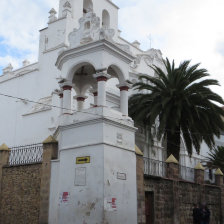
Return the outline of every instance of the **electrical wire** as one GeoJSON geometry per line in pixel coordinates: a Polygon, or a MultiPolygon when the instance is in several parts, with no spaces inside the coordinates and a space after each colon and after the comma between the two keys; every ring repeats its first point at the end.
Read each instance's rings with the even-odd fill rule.
{"type": "MultiPolygon", "coordinates": [[[[37,104],[46,106],[58,109],[62,109],[74,112],[74,113],[78,112],[86,114],[88,114],[100,117],[101,118],[102,116],[101,115],[97,115],[97,114],[85,111],[80,111],[72,109],[70,109],[54,105],[50,104],[43,103],[28,99],[14,96],[6,94],[0,93],[0,96],[2,96],[10,98],[19,100],[28,102],[37,104]]],[[[106,116],[104,117],[115,119],[121,121],[123,120],[121,119],[108,116],[106,116]]]]}
{"type": "MultiPolygon", "coordinates": [[[[100,117],[103,117],[101,116],[90,112],[84,111],[79,111],[75,110],[62,107],[54,105],[43,103],[28,99],[23,98],[10,95],[6,94],[0,93],[0,96],[2,96],[10,98],[19,100],[28,102],[37,104],[47,106],[54,108],[61,109],[69,110],[73,112],[80,112],[85,114],[96,115],[100,117]]],[[[105,117],[115,119],[121,121],[122,119],[115,118],[113,117],[107,116],[105,117]]],[[[182,147],[174,143],[169,143],[172,144],[173,146],[182,147]]],[[[154,140],[152,141],[159,143],[160,143],[160,141],[154,140]]],[[[161,146],[162,148],[164,147],[162,146],[161,146]]],[[[159,146],[154,146],[157,147],[159,146]]],[[[200,134],[199,132],[198,134],[200,134]]]]}
{"type": "MultiPolygon", "coordinates": [[[[93,115],[97,116],[102,117],[102,116],[89,112],[85,111],[80,111],[72,109],[70,109],[54,105],[50,104],[43,103],[32,100],[25,98],[18,97],[6,94],[0,93],[0,96],[9,97],[7,98],[17,99],[19,100],[28,102],[37,104],[46,106],[55,108],[60,109],[68,110],[73,112],[75,112],[73,113],[78,112],[86,114],[93,115]]],[[[210,133],[191,132],[191,133],[196,134],[211,135],[210,133]]],[[[122,121],[123,119],[116,118],[108,116],[106,116],[104,117],[115,119],[119,121],[122,121]]],[[[174,132],[179,133],[190,133],[188,132],[178,131],[174,131],[174,132]]],[[[165,129],[168,130],[173,131],[170,129],[165,129]]]]}

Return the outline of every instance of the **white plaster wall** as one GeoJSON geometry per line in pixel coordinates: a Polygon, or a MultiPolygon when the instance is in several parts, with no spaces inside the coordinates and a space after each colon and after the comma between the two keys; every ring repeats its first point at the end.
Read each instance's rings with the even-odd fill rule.
{"type": "Polygon", "coordinates": [[[105,223],[115,224],[119,223],[126,224],[137,224],[137,202],[136,191],[137,193],[136,184],[136,156],[134,151],[125,151],[121,149],[114,147],[106,146],[104,153],[104,199],[116,198],[117,211],[111,211],[105,210],[105,223]],[[117,178],[118,173],[122,173],[126,175],[126,180],[121,180],[117,178]]]}
{"type": "MultiPolygon", "coordinates": [[[[59,14],[59,20],[49,24],[47,28],[40,31],[39,58],[37,63],[17,70],[13,74],[0,76],[0,92],[10,95],[37,101],[45,97],[51,96],[53,91],[58,88],[58,82],[60,77],[66,77],[64,71],[60,72],[55,65],[59,53],[68,43],[68,35],[74,28],[78,28],[78,21],[83,14],[83,0],[73,0],[74,7],[73,10],[73,18],[60,18],[61,7],[59,14]],[[48,39],[47,43],[44,41],[48,39]],[[23,73],[27,74],[21,75],[23,73]]],[[[29,113],[34,103],[29,103],[25,104],[19,100],[4,97],[0,95],[0,122],[1,128],[0,132],[1,140],[0,144],[4,142],[10,146],[29,144],[37,142],[42,142],[48,135],[53,134],[58,122],[58,117],[60,109],[53,109],[24,116],[22,115],[29,113]]],[[[137,80],[139,73],[145,73],[150,75],[154,75],[152,71],[145,61],[142,59],[136,68],[130,67],[122,64],[121,60],[116,58],[109,54],[96,55],[94,53],[87,56],[82,56],[79,60],[86,61],[87,59],[94,64],[95,68],[102,68],[103,65],[117,64],[125,74],[127,79],[131,76],[131,80],[137,80]]],[[[130,43],[119,36],[118,27],[118,8],[106,0],[93,0],[94,12],[101,18],[103,9],[108,9],[110,16],[111,28],[115,29],[116,33],[114,40],[119,43],[129,45],[132,54],[136,56],[140,54],[146,53],[134,46],[130,43]]],[[[88,108],[93,102],[93,98],[91,95],[84,104],[84,108],[88,108]]],[[[60,106],[59,100],[54,94],[53,99],[53,105],[60,106]]],[[[206,156],[208,149],[203,144],[201,153],[206,156]]],[[[111,108],[118,104],[111,102],[111,98],[106,104],[111,108]]],[[[73,108],[76,109],[76,103],[73,99],[73,108]]],[[[62,6],[66,1],[61,0],[60,5],[62,6]]],[[[74,66],[74,61],[71,61],[69,66],[74,66]]],[[[217,140],[218,144],[224,140],[217,140]]],[[[158,160],[160,157],[160,153],[158,153],[158,160]]],[[[188,164],[187,159],[185,159],[185,163],[188,164]]],[[[130,94],[134,93],[131,89],[130,94]]],[[[111,88],[117,88],[115,85],[111,88]]],[[[144,155],[150,155],[149,152],[144,155]]],[[[73,91],[73,96],[76,94],[73,91]]]]}
{"type": "Polygon", "coordinates": [[[102,197],[103,187],[103,147],[98,145],[91,147],[85,147],[68,150],[60,152],[60,173],[59,171],[60,182],[59,186],[60,190],[59,194],[62,194],[64,192],[69,192],[70,194],[69,202],[65,204],[66,203],[59,203],[59,224],[68,223],[66,224],[81,223],[100,223],[102,219],[103,209],[103,201],[102,197]],[[75,168],[86,168],[86,186],[75,186],[75,168]],[[91,164],[77,165],[76,162],[76,157],[87,156],[87,155],[91,157],[91,164]]]}
{"type": "MultiPolygon", "coordinates": [[[[62,73],[56,68],[55,63],[59,53],[68,42],[67,41],[68,35],[76,25],[76,23],[82,14],[74,11],[75,19],[60,19],[48,25],[48,27],[40,31],[39,56],[39,60],[37,64],[31,65],[16,71],[11,75],[0,76],[0,85],[1,93],[28,99],[34,101],[38,101],[42,98],[51,96],[53,91],[58,88],[58,78],[66,76],[65,75],[62,70],[62,73]],[[28,74],[17,76],[24,72],[28,74]],[[48,41],[45,43],[46,37],[48,41]]],[[[1,96],[0,114],[1,120],[1,125],[5,128],[0,130],[1,140],[10,146],[29,144],[42,141],[49,135],[54,133],[54,127],[56,126],[60,109],[54,109],[24,116],[22,115],[29,113],[34,105],[33,103],[29,103],[25,104],[15,99],[6,98],[1,96]]],[[[93,54],[88,56],[95,59],[95,63],[93,63],[96,68],[102,68],[102,63],[107,66],[113,63],[119,66],[128,78],[128,72],[129,68],[118,59],[109,54],[98,57],[99,56],[93,54]]],[[[118,19],[117,8],[107,1],[105,0],[100,1],[98,0],[93,2],[97,15],[101,17],[102,10],[106,9],[109,11],[113,28],[117,29],[117,23],[118,19]]],[[[88,108],[91,103],[93,103],[93,99],[91,95],[85,102],[84,108],[88,108]]],[[[74,10],[82,10],[82,0],[78,1],[74,10]]],[[[55,95],[53,105],[60,106],[60,102],[55,95]]],[[[108,106],[116,106],[113,102],[108,101],[108,106]]],[[[83,60],[80,56],[80,60],[86,61],[87,57],[83,56],[83,60]]],[[[76,109],[76,102],[73,100],[74,109],[76,109]]],[[[111,88],[117,88],[115,85],[111,88]]]]}
{"type": "MultiPolygon", "coordinates": [[[[185,166],[194,168],[198,163],[198,162],[202,162],[207,160],[208,154],[211,150],[204,141],[203,141],[201,145],[200,152],[200,154],[196,153],[196,151],[194,148],[193,151],[191,159],[188,155],[187,151],[184,149],[182,150],[181,155],[181,164],[185,166]]],[[[215,137],[215,145],[218,146],[224,146],[224,137],[223,133],[220,137],[220,138],[215,137]]]]}
{"type": "Polygon", "coordinates": [[[49,224],[57,224],[58,222],[58,218],[59,200],[59,175],[60,161],[56,160],[58,161],[51,161],[51,175],[50,184],[50,188],[49,205],[50,203],[49,210],[49,224]]]}
{"type": "Polygon", "coordinates": [[[102,13],[104,9],[108,11],[110,16],[110,28],[114,29],[117,34],[118,22],[118,8],[113,5],[115,4],[111,4],[109,1],[105,0],[93,0],[93,5],[94,11],[99,18],[100,16],[101,24],[102,22],[102,13]]]}
{"type": "Polygon", "coordinates": [[[108,109],[101,110],[95,107],[97,114],[91,119],[84,117],[82,113],[78,113],[70,117],[70,121],[75,120],[73,124],[67,121],[69,125],[61,126],[58,131],[59,149],[59,170],[54,167],[52,172],[51,189],[57,181],[56,174],[53,172],[58,172],[59,188],[59,192],[51,196],[50,205],[59,199],[58,209],[53,205],[49,220],[56,220],[58,218],[58,224],[67,223],[98,223],[107,222],[111,224],[123,223],[124,224],[136,224],[137,220],[136,216],[137,212],[136,179],[136,158],[134,148],[134,131],[133,127],[123,121],[123,125],[118,119],[110,119],[119,115],[115,112],[108,109]],[[76,168],[86,168],[86,182],[85,186],[75,186],[75,172],[76,168]],[[111,211],[106,207],[108,199],[117,198],[116,204],[117,208],[116,211],[111,211]],[[90,163],[84,164],[76,164],[76,158],[90,156],[90,163]],[[60,197],[64,192],[69,192],[69,199],[67,203],[60,202],[60,197]],[[125,173],[127,180],[121,180],[117,179],[117,172],[125,173]],[[111,115],[109,120],[105,120],[101,118],[102,112],[104,113],[105,119],[107,113],[111,115]],[[54,214],[58,212],[58,216],[54,214]],[[120,133],[123,136],[120,138],[120,133]]]}
{"type": "MultiPolygon", "coordinates": [[[[25,103],[21,100],[0,96],[1,104],[0,108],[1,120],[1,125],[5,129],[1,129],[0,133],[2,137],[1,141],[3,141],[10,146],[22,144],[28,144],[42,141],[51,133],[46,129],[51,126],[51,116],[55,119],[57,119],[58,111],[53,109],[52,110],[34,114],[23,116],[28,113],[29,113],[34,105],[34,103],[29,102],[25,103]]],[[[54,88],[50,85],[46,87],[44,86],[48,84],[42,80],[39,72],[35,72],[1,83],[0,84],[1,93],[3,93],[12,96],[28,99],[33,101],[37,101],[41,98],[48,96],[51,96],[51,92],[54,88]]]]}
{"type": "MultiPolygon", "coordinates": [[[[46,52],[43,45],[44,37],[46,36],[50,37],[48,41],[50,46],[48,50],[53,47],[57,47],[61,43],[66,42],[65,38],[57,39],[57,31],[63,27],[67,30],[65,20],[61,20],[49,25],[49,28],[40,32],[40,53],[39,62],[35,66],[31,65],[16,71],[11,75],[0,76],[0,85],[1,93],[16,97],[28,99],[37,102],[42,98],[52,96],[52,105],[60,106],[59,98],[55,95],[51,96],[54,90],[59,88],[58,83],[59,72],[55,65],[56,60],[58,56],[58,52],[62,49],[60,47],[46,52]],[[26,74],[20,76],[24,71],[26,74]]],[[[48,136],[54,133],[56,127],[58,120],[58,116],[61,110],[53,107],[51,110],[30,114],[25,116],[23,115],[30,112],[35,104],[30,102],[25,104],[20,100],[0,96],[1,103],[0,107],[1,125],[6,128],[0,130],[1,140],[3,142],[10,146],[29,144],[41,142],[48,136]]]]}

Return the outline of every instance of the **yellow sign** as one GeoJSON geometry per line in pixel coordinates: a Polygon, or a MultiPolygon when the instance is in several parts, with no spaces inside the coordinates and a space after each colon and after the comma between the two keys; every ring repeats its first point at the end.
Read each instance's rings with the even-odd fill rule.
{"type": "Polygon", "coordinates": [[[90,163],[90,156],[85,156],[87,157],[77,157],[76,160],[76,164],[83,164],[90,163]]]}

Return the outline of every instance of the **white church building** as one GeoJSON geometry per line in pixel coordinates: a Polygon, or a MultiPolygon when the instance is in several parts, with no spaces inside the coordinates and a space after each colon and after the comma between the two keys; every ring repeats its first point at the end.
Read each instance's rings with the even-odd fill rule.
{"type": "MultiPolygon", "coordinates": [[[[155,75],[151,68],[152,64],[163,68],[162,54],[160,50],[150,49],[146,51],[141,50],[138,40],[131,43],[121,37],[121,32],[118,28],[118,8],[111,0],[60,0],[58,13],[55,9],[50,9],[48,25],[40,31],[38,62],[32,64],[26,59],[21,68],[14,70],[11,64],[3,69],[3,73],[0,77],[0,145],[4,143],[10,147],[40,143],[50,135],[57,139],[59,151],[58,159],[52,162],[50,185],[49,223],[55,224],[70,223],[85,224],[90,223],[137,224],[137,211],[136,146],[142,150],[144,157],[163,162],[167,157],[166,152],[161,142],[155,141],[153,148],[146,140],[146,135],[141,127],[136,128],[134,122],[128,115],[128,97],[135,92],[131,87],[133,83],[137,82],[139,75],[144,74],[151,76],[155,75]],[[60,204],[56,202],[62,196],[61,192],[70,192],[68,203],[60,204]],[[77,162],[78,158],[86,160],[85,165],[80,166],[77,162]],[[87,212],[81,207],[88,207],[95,212],[87,212]]],[[[184,166],[193,167],[205,156],[208,150],[206,146],[202,146],[202,155],[193,154],[191,160],[187,155],[183,141],[181,147],[180,164],[184,166]]]]}
{"type": "MultiPolygon", "coordinates": [[[[52,135],[59,141],[60,149],[64,151],[73,148],[94,147],[102,141],[109,147],[116,147],[124,149],[120,154],[107,154],[115,158],[118,163],[122,165],[123,153],[133,152],[135,144],[143,151],[145,157],[157,160],[164,160],[167,155],[160,142],[155,142],[154,146],[150,147],[146,140],[143,130],[134,128],[133,121],[128,116],[128,98],[133,92],[130,85],[136,82],[140,74],[147,74],[154,77],[154,72],[150,66],[155,65],[163,67],[161,50],[150,49],[146,51],[141,50],[139,41],[131,43],[121,37],[121,32],[118,28],[118,8],[111,0],[60,0],[58,13],[55,9],[50,10],[48,25],[40,31],[38,62],[31,64],[26,59],[21,68],[14,70],[11,64],[3,69],[3,73],[0,77],[0,115],[1,119],[0,144],[5,143],[9,146],[23,145],[42,142],[47,136],[52,135]]],[[[194,167],[202,157],[194,153],[190,160],[182,144],[181,157],[181,164],[194,167]]],[[[207,147],[202,147],[202,154],[206,155],[207,147]]],[[[103,156],[104,150],[100,152],[103,156]]],[[[128,156],[126,159],[128,164],[128,156]]]]}

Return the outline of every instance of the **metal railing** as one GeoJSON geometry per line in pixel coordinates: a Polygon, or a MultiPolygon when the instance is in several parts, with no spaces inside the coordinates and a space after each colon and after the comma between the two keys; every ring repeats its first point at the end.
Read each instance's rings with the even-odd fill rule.
{"type": "Polygon", "coordinates": [[[29,145],[16,147],[12,147],[10,152],[9,159],[9,165],[12,166],[29,164],[38,163],[42,162],[43,150],[43,145],[41,144],[32,144],[34,145],[29,145]]]}
{"type": "MultiPolygon", "coordinates": [[[[153,176],[166,177],[167,164],[163,161],[154,160],[149,158],[144,157],[144,174],[147,175],[153,176]]],[[[184,180],[194,182],[194,178],[195,172],[194,168],[187,167],[179,165],[179,178],[184,180]]]]}
{"type": "Polygon", "coordinates": [[[184,180],[194,182],[195,178],[195,169],[193,168],[183,166],[179,165],[179,178],[184,180]]]}
{"type": "Polygon", "coordinates": [[[144,174],[147,175],[155,176],[166,177],[166,163],[162,161],[154,160],[149,158],[145,158],[144,156],[144,174]]]}

